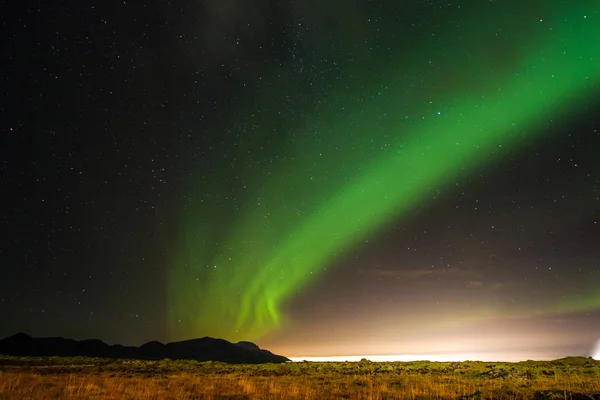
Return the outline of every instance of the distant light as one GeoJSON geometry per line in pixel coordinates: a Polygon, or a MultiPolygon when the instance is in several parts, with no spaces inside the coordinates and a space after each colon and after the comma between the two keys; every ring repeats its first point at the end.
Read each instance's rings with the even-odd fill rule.
{"type": "MultiPolygon", "coordinates": [[[[469,360],[482,360],[482,356],[481,354],[470,354],[464,353],[462,354],[451,354],[439,355],[425,354],[421,355],[415,354],[393,355],[365,355],[343,356],[302,357],[290,357],[291,361],[298,362],[306,361],[315,362],[346,362],[344,361],[354,362],[361,361],[363,358],[373,362],[398,362],[421,361],[448,362],[461,362],[469,360]]],[[[488,356],[483,358],[488,361],[488,356]]],[[[493,357],[490,361],[496,361],[493,357]]]]}
{"type": "Polygon", "coordinates": [[[592,358],[596,360],[600,360],[600,339],[598,339],[592,351],[591,356],[592,358]]]}
{"type": "MultiPolygon", "coordinates": [[[[535,352],[524,353],[520,352],[463,352],[461,353],[420,354],[380,355],[354,355],[320,356],[288,357],[294,362],[300,362],[304,361],[315,362],[357,362],[365,359],[372,362],[407,362],[416,361],[449,362],[479,361],[488,362],[516,362],[528,360],[534,360],[543,361],[554,360],[568,355],[560,353],[551,354],[535,352]]],[[[596,354],[600,359],[600,341],[599,339],[596,350],[596,354]]]]}

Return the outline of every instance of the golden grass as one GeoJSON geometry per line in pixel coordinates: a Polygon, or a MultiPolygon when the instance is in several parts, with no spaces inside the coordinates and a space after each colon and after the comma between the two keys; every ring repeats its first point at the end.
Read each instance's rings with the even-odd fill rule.
{"type": "MultiPolygon", "coordinates": [[[[337,369],[336,363],[309,363],[304,365],[254,366],[238,366],[212,374],[209,365],[195,371],[172,371],[142,370],[138,362],[137,367],[120,364],[117,368],[102,368],[95,365],[0,365],[0,400],[104,399],[240,400],[251,399],[367,399],[371,400],[404,399],[600,399],[600,378],[595,365],[590,367],[548,366],[543,374],[531,377],[518,373],[501,377],[489,373],[489,366],[479,364],[449,370],[440,363],[421,363],[416,367],[408,367],[403,363],[391,363],[391,372],[376,372],[377,364],[344,363],[346,370],[337,369]],[[347,373],[354,368],[353,364],[357,365],[356,373],[347,373]]],[[[510,369],[511,364],[502,364],[504,368],[510,369]]]]}

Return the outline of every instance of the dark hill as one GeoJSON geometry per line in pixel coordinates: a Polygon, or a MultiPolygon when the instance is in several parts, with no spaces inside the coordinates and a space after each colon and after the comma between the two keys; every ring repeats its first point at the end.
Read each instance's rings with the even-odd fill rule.
{"type": "Polygon", "coordinates": [[[251,342],[243,341],[241,341],[236,344],[236,345],[249,350],[260,350],[260,348],[255,344],[251,342]]]}
{"type": "Polygon", "coordinates": [[[266,350],[261,349],[252,342],[241,342],[234,344],[222,339],[216,339],[208,337],[164,344],[156,341],[149,342],[139,347],[115,345],[111,346],[97,339],[93,339],[78,341],[71,339],[59,338],[34,338],[23,333],[17,334],[0,340],[0,354],[19,356],[79,356],[117,358],[150,359],[187,359],[201,361],[220,361],[230,363],[280,363],[290,361],[285,357],[276,355],[266,350]]]}

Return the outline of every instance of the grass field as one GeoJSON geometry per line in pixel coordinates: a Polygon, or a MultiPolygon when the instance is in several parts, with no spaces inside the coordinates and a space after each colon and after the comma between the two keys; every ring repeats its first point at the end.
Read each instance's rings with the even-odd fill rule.
{"type": "Polygon", "coordinates": [[[75,357],[71,358],[47,357],[16,357],[0,356],[0,400],[40,399],[194,399],[198,400],[287,399],[534,399],[600,399],[600,361],[584,358],[569,358],[546,362],[531,361],[516,363],[463,362],[382,362],[299,363],[246,365],[233,365],[225,363],[163,360],[159,361],[121,360],[75,357]]]}

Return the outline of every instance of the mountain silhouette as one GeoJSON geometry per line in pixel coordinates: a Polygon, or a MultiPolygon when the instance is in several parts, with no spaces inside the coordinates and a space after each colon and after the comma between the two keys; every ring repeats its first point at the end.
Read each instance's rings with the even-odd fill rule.
{"type": "Polygon", "coordinates": [[[218,361],[230,363],[283,363],[291,360],[283,356],[273,354],[267,350],[261,349],[254,343],[248,342],[231,343],[225,340],[206,337],[164,344],[154,340],[137,347],[133,346],[109,345],[97,339],[91,339],[79,341],[60,337],[40,338],[34,338],[24,333],[19,333],[0,340],[0,354],[19,356],[76,356],[154,360],[168,358],[176,360],[218,361]]]}

